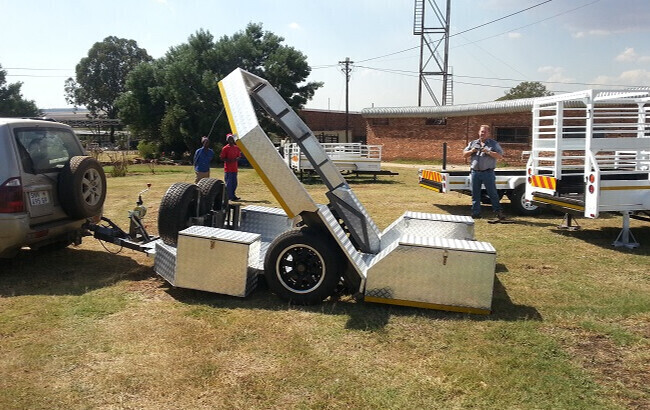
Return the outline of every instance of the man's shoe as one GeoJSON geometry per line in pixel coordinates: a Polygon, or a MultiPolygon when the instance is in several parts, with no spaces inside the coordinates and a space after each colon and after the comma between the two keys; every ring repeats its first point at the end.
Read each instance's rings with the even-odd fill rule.
{"type": "Polygon", "coordinates": [[[240,201],[241,199],[242,198],[236,196],[231,199],[233,201],[240,201]]]}
{"type": "Polygon", "coordinates": [[[501,221],[506,219],[506,217],[501,211],[497,213],[496,218],[501,221]]]}
{"type": "Polygon", "coordinates": [[[481,215],[479,214],[473,214],[472,217],[474,219],[481,219],[481,215]]]}

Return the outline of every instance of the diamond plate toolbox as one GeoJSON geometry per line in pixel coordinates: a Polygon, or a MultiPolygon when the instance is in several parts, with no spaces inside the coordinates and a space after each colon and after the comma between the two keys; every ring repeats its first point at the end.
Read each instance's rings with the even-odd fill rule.
{"type": "Polygon", "coordinates": [[[368,271],[364,300],[373,302],[446,310],[486,314],[491,312],[496,255],[495,249],[487,242],[472,241],[435,237],[424,238],[405,234],[401,239],[390,245],[368,271]]]}
{"type": "Polygon", "coordinates": [[[252,233],[200,226],[192,226],[179,232],[176,263],[175,286],[241,297],[247,296],[255,287],[257,283],[257,270],[249,269],[249,265],[258,260],[260,251],[260,235],[252,233]]]}

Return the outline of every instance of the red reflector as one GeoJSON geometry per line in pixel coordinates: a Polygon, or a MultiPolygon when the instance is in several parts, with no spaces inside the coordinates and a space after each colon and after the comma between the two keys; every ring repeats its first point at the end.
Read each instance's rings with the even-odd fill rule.
{"type": "Polygon", "coordinates": [[[20,213],[25,211],[25,205],[23,197],[23,191],[20,178],[11,178],[4,182],[0,187],[0,213],[20,213]]]}
{"type": "Polygon", "coordinates": [[[530,175],[528,178],[528,183],[531,183],[532,179],[532,178],[530,175]]]}
{"type": "Polygon", "coordinates": [[[38,231],[34,233],[31,235],[30,236],[34,238],[40,238],[48,236],[49,230],[45,229],[47,230],[38,231]]]}
{"type": "Polygon", "coordinates": [[[595,175],[594,174],[590,174],[589,177],[589,181],[590,183],[594,183],[595,179],[595,175]]]}
{"type": "Polygon", "coordinates": [[[528,175],[532,175],[532,168],[528,168],[528,175]]]}
{"type": "Polygon", "coordinates": [[[589,185],[589,193],[593,194],[595,189],[593,185],[589,185]]]}

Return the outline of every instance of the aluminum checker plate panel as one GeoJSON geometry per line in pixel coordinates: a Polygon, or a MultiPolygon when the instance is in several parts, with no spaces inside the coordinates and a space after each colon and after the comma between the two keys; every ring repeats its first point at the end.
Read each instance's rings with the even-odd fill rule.
{"type": "Polygon", "coordinates": [[[318,213],[325,225],[341,248],[344,252],[351,264],[362,280],[362,289],[365,278],[368,263],[375,255],[358,252],[334,216],[326,205],[319,205],[318,213]]]}
{"type": "Polygon", "coordinates": [[[383,250],[404,235],[415,235],[425,237],[442,237],[456,239],[474,240],[474,222],[472,218],[465,216],[459,216],[443,214],[437,214],[414,212],[407,211],[399,218],[383,231],[381,238],[381,249],[383,250]]]}
{"type": "Polygon", "coordinates": [[[226,230],[217,228],[194,226],[179,232],[177,259],[176,264],[175,286],[212,292],[241,297],[247,296],[254,288],[257,282],[257,272],[253,269],[249,269],[249,265],[254,263],[259,259],[260,245],[260,234],[226,230]]]}
{"type": "Polygon", "coordinates": [[[154,271],[172,285],[175,285],[176,255],[176,248],[165,244],[161,240],[156,242],[155,247],[154,267],[154,271]]]}
{"type": "Polygon", "coordinates": [[[260,234],[262,242],[270,242],[285,231],[292,229],[293,225],[293,220],[288,218],[286,213],[281,208],[276,208],[257,206],[248,206],[241,209],[240,225],[238,229],[241,231],[260,234]]]}
{"type": "Polygon", "coordinates": [[[382,301],[394,300],[412,302],[407,304],[424,307],[431,305],[441,308],[445,306],[476,309],[487,312],[491,310],[496,259],[496,253],[492,245],[486,242],[460,240],[444,238],[425,238],[406,234],[397,244],[393,244],[378,255],[369,269],[366,282],[365,297],[372,301],[373,298],[382,301]]]}
{"type": "Polygon", "coordinates": [[[316,211],[316,205],[293,172],[285,163],[259,124],[252,102],[249,91],[262,84],[268,85],[267,81],[255,76],[240,69],[236,69],[218,83],[228,112],[228,116],[232,130],[237,134],[237,144],[242,150],[270,190],[288,214],[292,216],[300,214],[303,210],[316,211]]]}

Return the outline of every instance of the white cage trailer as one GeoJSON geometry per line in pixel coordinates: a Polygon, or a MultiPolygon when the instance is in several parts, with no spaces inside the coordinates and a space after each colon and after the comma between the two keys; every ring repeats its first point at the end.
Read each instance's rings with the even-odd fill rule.
{"type": "MultiPolygon", "coordinates": [[[[468,216],[406,212],[381,232],[314,135],[300,118],[267,81],[238,68],[218,83],[236,143],[283,208],[274,208],[225,204],[222,181],[204,178],[199,184],[175,183],[161,200],[158,223],[160,239],[150,238],[145,245],[129,246],[147,252],[154,257],[154,270],[173,286],[243,297],[249,295],[263,274],[271,292],[295,304],[317,304],[343,289],[358,298],[371,302],[472,313],[486,314],[491,311],[496,259],[496,251],[490,243],[474,240],[474,221],[468,216]],[[321,205],[315,202],[259,125],[253,101],[273,118],[300,148],[324,183],[329,204],[321,205]]],[[[113,226],[95,232],[106,240],[111,239],[113,226]]]]}
{"type": "Polygon", "coordinates": [[[650,88],[618,90],[588,90],[534,99],[533,109],[532,149],[527,165],[526,198],[536,204],[548,206],[567,212],[568,222],[572,214],[578,214],[588,218],[596,218],[603,212],[621,213],[623,217],[623,228],[613,245],[633,248],[639,245],[631,233],[629,227],[630,218],[650,221],[650,128],[648,113],[650,106],[650,88]]]}
{"type": "MultiPolygon", "coordinates": [[[[321,145],[328,156],[342,173],[349,175],[353,174],[358,175],[373,175],[375,179],[379,175],[397,175],[397,173],[387,170],[381,170],[382,145],[372,145],[357,143],[321,143],[321,145]]],[[[293,142],[285,142],[282,146],[282,152],[286,163],[292,170],[300,175],[301,181],[304,173],[311,174],[316,172],[307,155],[302,150],[300,144],[293,142]]]]}

